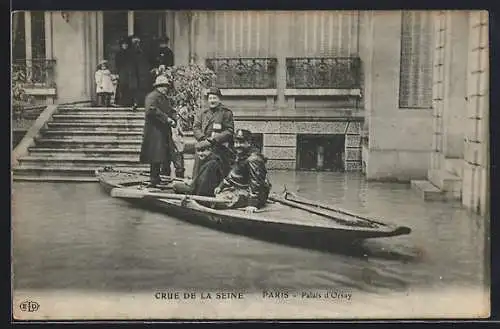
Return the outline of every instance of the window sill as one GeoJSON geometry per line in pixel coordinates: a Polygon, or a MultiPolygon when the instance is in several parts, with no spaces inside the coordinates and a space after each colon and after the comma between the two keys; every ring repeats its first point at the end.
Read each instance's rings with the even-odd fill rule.
{"type": "Polygon", "coordinates": [[[229,97],[234,96],[264,96],[262,97],[269,96],[277,96],[277,89],[221,89],[222,96],[224,97],[229,96],[229,97]]]}
{"type": "Polygon", "coordinates": [[[285,89],[285,96],[356,96],[361,97],[361,89],[285,89]]]}
{"type": "Polygon", "coordinates": [[[54,88],[38,87],[40,88],[26,88],[25,90],[26,94],[33,96],[55,96],[56,94],[56,89],[54,88]]]}

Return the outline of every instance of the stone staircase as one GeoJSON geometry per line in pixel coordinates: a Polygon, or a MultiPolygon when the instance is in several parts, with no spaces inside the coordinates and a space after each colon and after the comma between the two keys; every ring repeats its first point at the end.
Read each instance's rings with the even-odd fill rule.
{"type": "Polygon", "coordinates": [[[414,180],[410,182],[412,186],[422,197],[425,201],[440,201],[461,200],[462,186],[462,167],[463,159],[444,159],[444,168],[440,169],[432,169],[428,171],[428,180],[414,180]]]}
{"type": "MultiPolygon", "coordinates": [[[[139,163],[139,158],[144,120],[144,113],[143,108],[133,112],[130,108],[104,108],[73,106],[60,106],[34,140],[34,144],[28,148],[28,154],[21,156],[18,160],[18,165],[13,168],[13,178],[17,181],[96,181],[94,174],[95,170],[107,166],[118,167],[123,170],[137,171],[149,170],[149,165],[139,163]]],[[[194,143],[194,137],[186,137],[186,143],[194,143]]],[[[188,163],[192,158],[192,154],[184,154],[188,163]]],[[[189,173],[189,167],[187,163],[185,172],[189,173]]]]}

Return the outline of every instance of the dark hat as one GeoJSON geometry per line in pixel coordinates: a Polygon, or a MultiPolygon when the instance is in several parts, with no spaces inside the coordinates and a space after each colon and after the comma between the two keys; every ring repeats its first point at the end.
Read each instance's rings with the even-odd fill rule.
{"type": "Polygon", "coordinates": [[[170,40],[168,36],[162,36],[164,37],[160,37],[158,40],[158,41],[160,44],[163,43],[168,43],[169,41],[170,40]]]}
{"type": "Polygon", "coordinates": [[[215,87],[211,87],[211,89],[210,87],[206,93],[207,98],[210,94],[215,95],[219,97],[223,97],[222,96],[220,89],[215,87]]]}
{"type": "Polygon", "coordinates": [[[202,140],[202,141],[196,143],[195,148],[197,150],[202,150],[209,149],[213,146],[212,145],[209,141],[206,140],[202,140]]]}
{"type": "Polygon", "coordinates": [[[234,138],[235,140],[246,141],[250,141],[252,136],[252,134],[249,130],[243,129],[238,129],[235,134],[234,138]]]}
{"type": "Polygon", "coordinates": [[[118,42],[119,42],[120,45],[124,44],[128,44],[130,43],[130,39],[126,37],[121,37],[123,38],[120,38],[118,42]]]}

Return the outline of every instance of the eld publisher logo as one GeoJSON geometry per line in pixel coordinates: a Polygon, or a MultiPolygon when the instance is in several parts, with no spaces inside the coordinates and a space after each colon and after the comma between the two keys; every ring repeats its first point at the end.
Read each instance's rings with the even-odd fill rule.
{"type": "Polygon", "coordinates": [[[21,311],[26,312],[36,312],[39,308],[40,305],[36,302],[28,300],[27,301],[23,301],[20,305],[20,307],[21,311]]]}

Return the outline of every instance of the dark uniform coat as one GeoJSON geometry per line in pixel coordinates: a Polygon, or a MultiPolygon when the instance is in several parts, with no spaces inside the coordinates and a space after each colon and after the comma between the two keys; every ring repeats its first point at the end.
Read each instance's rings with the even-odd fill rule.
{"type": "Polygon", "coordinates": [[[168,118],[174,118],[175,113],[167,96],[156,89],[147,95],[145,102],[145,121],[142,146],[141,145],[140,161],[143,163],[162,163],[169,158],[173,151],[173,145],[171,125],[168,122],[168,118]]]}
{"type": "Polygon", "coordinates": [[[265,165],[266,161],[263,155],[256,150],[251,150],[247,158],[236,159],[236,162],[229,174],[222,182],[219,187],[221,189],[221,193],[234,193],[246,196],[245,197],[243,203],[235,207],[253,206],[254,207],[260,208],[264,206],[270,193],[271,185],[267,177],[267,170],[265,165]]]}
{"type": "MultiPolygon", "coordinates": [[[[233,143],[234,125],[233,112],[220,103],[216,108],[213,109],[209,108],[196,113],[193,125],[193,135],[198,142],[210,138],[212,138],[215,144],[213,151],[220,156],[223,163],[224,175],[226,175],[229,171],[233,156],[230,151],[232,147],[233,143]]],[[[193,172],[193,179],[196,175],[199,167],[199,161],[196,156],[193,172]]]]}

